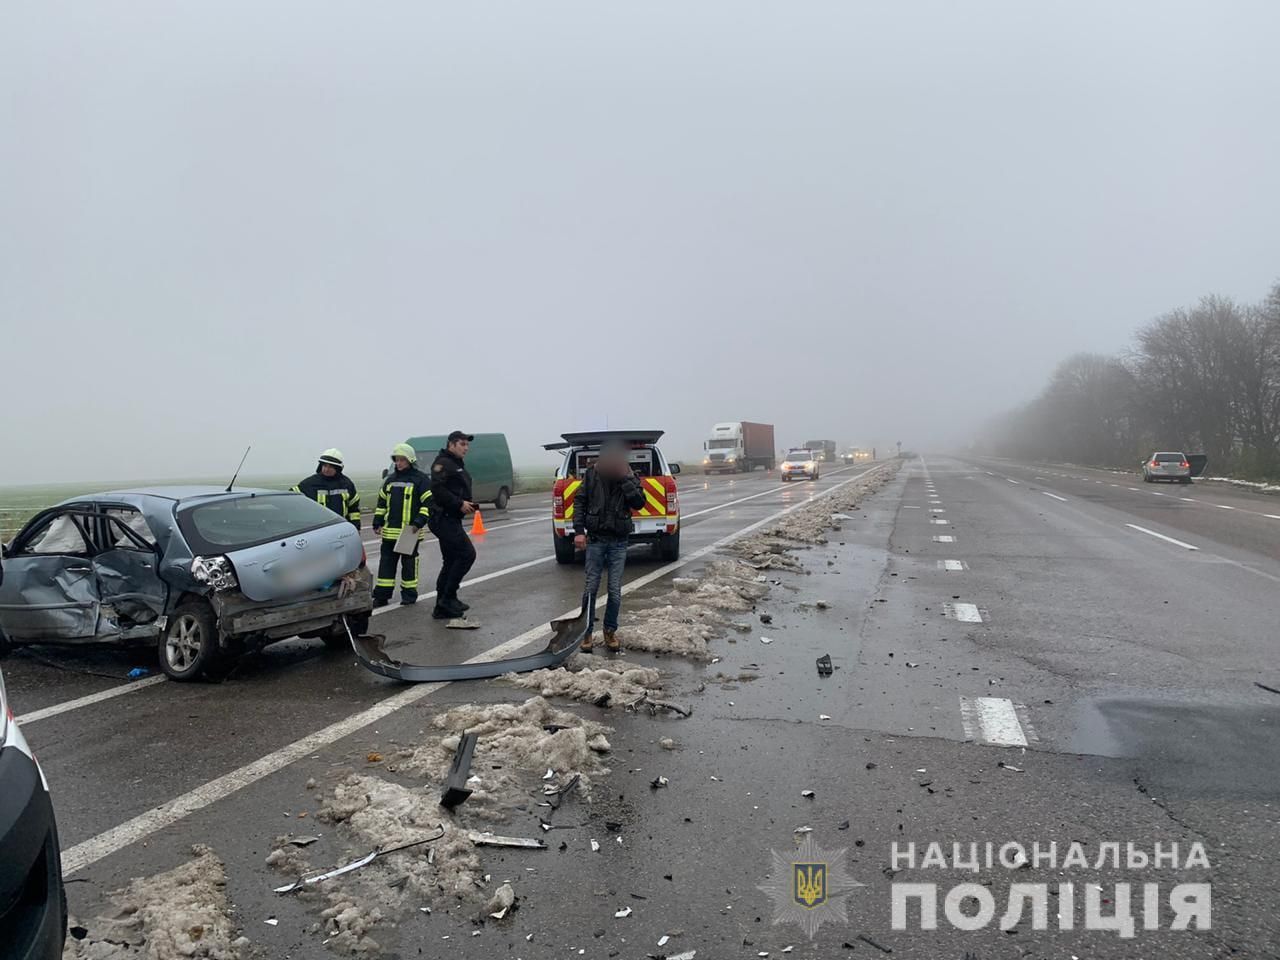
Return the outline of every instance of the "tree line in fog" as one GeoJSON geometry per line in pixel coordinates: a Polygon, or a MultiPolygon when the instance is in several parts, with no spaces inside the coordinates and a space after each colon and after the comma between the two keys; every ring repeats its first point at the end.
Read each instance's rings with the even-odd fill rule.
{"type": "Polygon", "coordinates": [[[1135,468],[1144,457],[1157,450],[1207,454],[1210,473],[1251,479],[1280,478],[1280,285],[1278,281],[1262,303],[1248,304],[1217,296],[1206,296],[1193,306],[1172,310],[1138,330],[1131,350],[1117,356],[1079,353],[1060,363],[1038,398],[992,422],[978,443],[982,451],[1019,459],[1048,460],[1135,468]]]}

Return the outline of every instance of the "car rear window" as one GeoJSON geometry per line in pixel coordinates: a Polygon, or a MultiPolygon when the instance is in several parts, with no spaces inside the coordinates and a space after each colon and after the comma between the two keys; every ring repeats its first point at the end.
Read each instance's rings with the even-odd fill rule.
{"type": "Polygon", "coordinates": [[[213,500],[178,512],[177,518],[179,526],[195,554],[220,553],[281,539],[324,526],[339,520],[336,514],[316,502],[298,494],[272,494],[213,500]]]}
{"type": "Polygon", "coordinates": [[[1155,458],[1159,462],[1175,462],[1180,463],[1184,458],[1181,453],[1158,453],[1155,458]]]}

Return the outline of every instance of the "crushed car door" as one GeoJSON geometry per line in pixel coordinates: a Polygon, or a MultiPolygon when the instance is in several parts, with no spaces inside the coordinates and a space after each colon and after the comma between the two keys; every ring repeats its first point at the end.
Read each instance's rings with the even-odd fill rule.
{"type": "Polygon", "coordinates": [[[160,628],[168,596],[167,586],[159,577],[159,554],[154,537],[141,512],[131,507],[111,505],[107,507],[97,531],[98,542],[93,561],[101,606],[99,630],[125,638],[154,636],[160,628]]]}
{"type": "Polygon", "coordinates": [[[100,606],[96,579],[92,565],[92,539],[89,533],[94,522],[92,509],[84,505],[50,509],[34,518],[6,550],[4,561],[5,575],[0,588],[0,627],[12,641],[69,640],[91,638],[97,635],[100,606]]]}

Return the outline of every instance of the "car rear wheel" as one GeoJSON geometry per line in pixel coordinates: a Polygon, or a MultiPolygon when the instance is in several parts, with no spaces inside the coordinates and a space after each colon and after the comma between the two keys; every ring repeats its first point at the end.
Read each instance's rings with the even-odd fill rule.
{"type": "Polygon", "coordinates": [[[506,510],[510,496],[510,491],[505,487],[501,487],[494,502],[497,510],[506,510]]]}
{"type": "Polygon", "coordinates": [[[219,675],[219,653],[216,619],[208,604],[200,599],[182,602],[170,617],[158,645],[159,660],[165,674],[177,681],[191,681],[206,676],[215,680],[219,675]]]}
{"type": "Polygon", "coordinates": [[[679,559],[680,549],[680,532],[678,528],[675,533],[662,536],[657,543],[657,553],[660,559],[667,562],[672,562],[679,559]]]}
{"type": "Polygon", "coordinates": [[[553,540],[555,556],[557,562],[563,565],[573,564],[576,552],[572,538],[553,534],[553,540]]]}

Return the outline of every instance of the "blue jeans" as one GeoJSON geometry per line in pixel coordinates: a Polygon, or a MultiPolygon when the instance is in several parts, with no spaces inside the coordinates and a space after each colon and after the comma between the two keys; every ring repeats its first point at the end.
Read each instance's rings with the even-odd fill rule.
{"type": "Polygon", "coordinates": [[[583,603],[589,607],[589,631],[595,624],[595,602],[603,572],[607,569],[607,601],[604,619],[604,630],[611,631],[617,630],[621,604],[623,579],[628,543],[627,539],[602,538],[597,540],[589,540],[585,554],[586,580],[583,603]]]}

